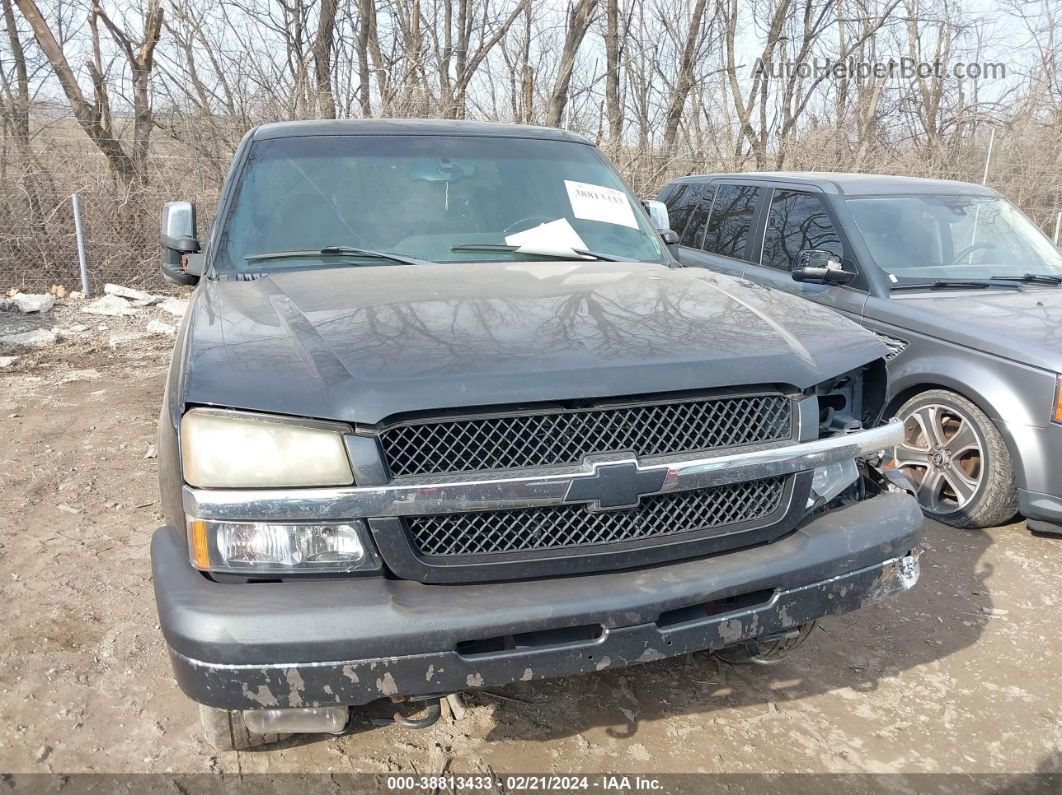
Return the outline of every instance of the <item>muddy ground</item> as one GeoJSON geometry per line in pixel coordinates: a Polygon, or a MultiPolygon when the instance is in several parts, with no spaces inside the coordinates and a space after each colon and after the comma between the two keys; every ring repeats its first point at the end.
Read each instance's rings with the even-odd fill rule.
{"type": "Polygon", "coordinates": [[[345,738],[290,742],[271,751],[217,755],[198,738],[196,710],[175,686],[155,616],[149,565],[149,538],[160,522],[155,460],[144,456],[152,442],[171,341],[160,335],[109,347],[109,334],[143,326],[154,310],[117,321],[86,316],[68,301],[38,324],[89,324],[90,330],[23,357],[0,376],[0,772],[429,772],[433,771],[646,772],[1062,772],[1062,540],[1034,537],[1020,523],[976,533],[928,525],[921,582],[911,593],[823,623],[791,659],[777,667],[732,667],[701,654],[629,668],[466,695],[467,715],[419,732],[370,726],[345,738]]]}

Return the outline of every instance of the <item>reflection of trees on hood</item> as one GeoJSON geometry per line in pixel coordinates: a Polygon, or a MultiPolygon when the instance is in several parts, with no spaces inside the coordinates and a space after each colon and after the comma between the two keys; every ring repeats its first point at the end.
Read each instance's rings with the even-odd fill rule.
{"type": "Polygon", "coordinates": [[[668,357],[690,346],[691,341],[702,337],[706,345],[744,351],[756,335],[754,314],[737,302],[720,300],[720,294],[688,286],[676,291],[672,284],[645,291],[643,281],[607,290],[583,290],[567,295],[538,297],[533,301],[497,298],[474,298],[402,303],[356,309],[319,325],[318,331],[325,336],[341,338],[361,357],[372,358],[380,363],[411,364],[409,356],[432,360],[419,362],[427,371],[466,366],[477,357],[495,361],[524,356],[545,357],[579,347],[600,358],[668,357]]]}
{"type": "MultiPolygon", "coordinates": [[[[323,285],[280,279],[261,280],[251,285],[222,284],[207,293],[219,302],[223,312],[204,299],[200,310],[214,331],[200,339],[198,354],[223,357],[234,372],[260,368],[264,359],[277,371],[307,365],[331,380],[377,372],[384,377],[427,377],[449,373],[507,372],[527,366],[543,370],[659,362],[784,354],[793,339],[816,340],[837,323],[828,310],[752,284],[719,279],[713,275],[663,269],[622,272],[592,265],[558,279],[511,273],[496,281],[471,281],[462,272],[391,274],[323,285]],[[217,342],[227,349],[209,353],[217,342]]],[[[866,338],[854,331],[829,340],[830,350],[866,346],[866,338]]]]}

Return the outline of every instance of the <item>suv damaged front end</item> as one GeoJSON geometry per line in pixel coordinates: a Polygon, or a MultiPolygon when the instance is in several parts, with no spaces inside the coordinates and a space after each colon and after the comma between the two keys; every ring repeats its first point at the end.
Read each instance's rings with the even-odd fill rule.
{"type": "Polygon", "coordinates": [[[897,420],[874,427],[885,395],[884,362],[878,360],[807,389],[773,387],[560,403],[403,417],[373,426],[306,420],[197,406],[185,412],[171,442],[180,451],[182,527],[163,528],[154,536],[152,555],[160,618],[180,686],[196,702],[225,710],[247,711],[244,723],[260,732],[343,730],[349,708],[383,698],[430,702],[458,690],[610,669],[707,649],[767,662],[771,651],[802,639],[811,623],[908,589],[917,581],[918,504],[873,466],[903,435],[897,420]]]}

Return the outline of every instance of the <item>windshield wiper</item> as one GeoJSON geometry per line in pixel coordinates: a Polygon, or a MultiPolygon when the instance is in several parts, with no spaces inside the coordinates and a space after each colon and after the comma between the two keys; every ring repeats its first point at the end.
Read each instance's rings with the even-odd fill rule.
{"type": "MultiPolygon", "coordinates": [[[[502,244],[480,243],[464,243],[451,246],[451,251],[484,251],[517,252],[534,256],[545,256],[563,259],[572,259],[566,255],[552,251],[536,250],[532,247],[502,244]]],[[[581,249],[574,248],[570,250],[581,259],[590,259],[604,261],[617,262],[628,261],[623,258],[612,255],[581,249]]]]}
{"type": "Polygon", "coordinates": [[[425,260],[421,260],[401,254],[385,252],[346,246],[332,245],[315,250],[282,251],[250,255],[243,258],[247,261],[252,262],[277,259],[298,258],[315,258],[323,256],[356,256],[386,260],[397,263],[404,264],[423,265],[436,264],[425,260]]]}
{"type": "Polygon", "coordinates": [[[1041,274],[1027,273],[1021,276],[993,276],[989,278],[994,281],[1014,281],[1026,283],[1035,283],[1057,285],[1062,284],[1062,276],[1057,276],[1049,274],[1041,274]]]}
{"type": "Polygon", "coordinates": [[[891,291],[919,289],[959,289],[999,287],[1009,287],[1020,288],[1019,284],[994,284],[989,281],[959,280],[939,280],[931,282],[920,282],[891,285],[891,291]]]}

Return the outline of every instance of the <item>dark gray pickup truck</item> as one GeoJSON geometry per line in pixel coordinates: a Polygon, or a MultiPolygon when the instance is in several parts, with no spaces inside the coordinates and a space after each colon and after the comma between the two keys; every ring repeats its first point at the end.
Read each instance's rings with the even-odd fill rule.
{"type": "Polygon", "coordinates": [[[873,465],[902,436],[899,422],[878,424],[886,393],[885,346],[873,334],[793,297],[702,270],[677,267],[662,231],[595,147],[561,130],[451,122],[363,121],[274,124],[253,130],[239,146],[209,239],[200,249],[192,204],[167,204],[162,221],[163,269],[176,282],[199,283],[177,339],[160,418],[159,461],[166,524],[152,539],[152,564],[160,622],[181,688],[200,705],[204,733],[219,749],[247,748],[291,732],[344,732],[355,707],[390,696],[400,725],[423,726],[439,715],[440,697],[459,690],[619,667],[709,649],[733,661],[774,660],[801,641],[814,621],[909,588],[917,581],[921,515],[915,500],[873,465]]]}

